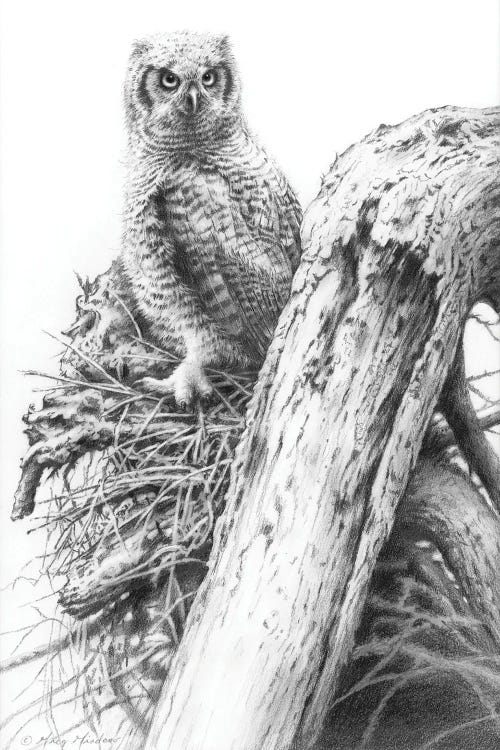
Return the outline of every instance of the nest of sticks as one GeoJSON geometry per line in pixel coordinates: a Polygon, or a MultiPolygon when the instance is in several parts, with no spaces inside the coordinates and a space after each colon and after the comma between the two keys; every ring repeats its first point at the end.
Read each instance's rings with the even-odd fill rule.
{"type": "MultiPolygon", "coordinates": [[[[45,483],[53,488],[47,500],[37,499],[34,526],[48,530],[48,545],[44,555],[45,572],[57,582],[64,634],[52,644],[51,654],[76,649],[83,667],[58,687],[47,684],[50,700],[69,683],[77,686],[68,701],[81,698],[86,725],[96,728],[103,713],[119,705],[120,717],[116,730],[131,747],[140,746],[182,633],[189,607],[204,576],[216,520],[222,512],[235,447],[241,434],[257,373],[209,371],[218,398],[212,406],[189,413],[179,412],[165,399],[138,391],[132,384],[144,375],[168,377],[178,359],[152,342],[146,323],[135,310],[119,260],[94,282],[81,280],[74,324],[66,331],[60,373],[53,377],[40,409],[31,407],[24,419],[30,446],[22,465],[22,474],[13,509],[13,519],[32,514],[38,488],[45,483]]],[[[496,728],[495,696],[499,671],[496,641],[491,643],[473,616],[434,545],[400,531],[390,541],[377,566],[355,647],[323,741],[344,747],[368,747],[378,731],[384,731],[383,713],[401,696],[405,709],[413,680],[416,703],[422,674],[459,675],[472,685],[463,703],[469,705],[471,694],[479,696],[496,728]],[[478,676],[474,661],[486,658],[486,673],[478,676]],[[445,653],[455,637],[458,645],[451,656],[445,653]]],[[[455,453],[446,424],[435,423],[427,441],[427,453],[455,453]]],[[[435,681],[436,696],[442,694],[442,678],[435,681]]]]}
{"type": "Polygon", "coordinates": [[[79,651],[100,665],[89,685],[88,704],[96,686],[111,685],[113,694],[122,696],[137,725],[145,725],[147,712],[163,681],[172,653],[178,643],[189,606],[204,575],[215,522],[222,510],[234,448],[243,428],[246,409],[257,373],[208,371],[217,397],[209,408],[198,407],[191,413],[179,412],[169,400],[136,390],[132,383],[146,374],[166,378],[179,361],[146,338],[147,326],[135,313],[119,261],[92,283],[82,281],[75,322],[66,332],[60,374],[55,376],[39,410],[31,407],[25,419],[30,447],[22,463],[22,476],[14,502],[13,519],[33,513],[37,488],[48,478],[58,476],[61,489],[38,506],[35,524],[48,528],[51,544],[46,553],[46,571],[52,578],[65,581],[58,595],[63,612],[85,625],[79,651]]]}

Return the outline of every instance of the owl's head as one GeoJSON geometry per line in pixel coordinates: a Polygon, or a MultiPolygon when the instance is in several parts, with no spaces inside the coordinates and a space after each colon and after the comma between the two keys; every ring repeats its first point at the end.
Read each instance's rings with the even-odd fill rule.
{"type": "Polygon", "coordinates": [[[125,103],[129,130],[147,141],[169,145],[183,145],[231,132],[240,120],[240,80],[227,36],[186,32],[179,32],[148,37],[135,43],[131,53],[125,87],[125,103]]]}

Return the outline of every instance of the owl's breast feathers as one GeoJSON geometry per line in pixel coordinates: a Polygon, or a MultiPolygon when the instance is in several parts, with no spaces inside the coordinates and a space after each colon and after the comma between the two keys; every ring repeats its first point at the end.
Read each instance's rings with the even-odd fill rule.
{"type": "Polygon", "coordinates": [[[154,196],[155,211],[165,237],[174,247],[172,262],[180,283],[194,293],[203,311],[224,334],[241,342],[250,356],[261,359],[265,354],[280,314],[289,296],[291,281],[299,261],[301,209],[291,189],[276,168],[264,157],[260,165],[221,173],[220,169],[192,167],[179,170],[173,180],[167,179],[154,196]]]}

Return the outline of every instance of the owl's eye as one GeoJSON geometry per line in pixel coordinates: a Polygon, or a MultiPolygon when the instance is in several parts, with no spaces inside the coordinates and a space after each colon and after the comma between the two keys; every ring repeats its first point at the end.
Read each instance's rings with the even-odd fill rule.
{"type": "Polygon", "coordinates": [[[208,70],[203,74],[202,79],[203,85],[206,87],[210,87],[214,85],[216,81],[216,75],[214,70],[208,70]]]}
{"type": "Polygon", "coordinates": [[[179,85],[180,81],[179,82],[179,77],[170,71],[164,71],[161,75],[160,82],[163,87],[168,90],[172,90],[176,89],[179,85]]]}

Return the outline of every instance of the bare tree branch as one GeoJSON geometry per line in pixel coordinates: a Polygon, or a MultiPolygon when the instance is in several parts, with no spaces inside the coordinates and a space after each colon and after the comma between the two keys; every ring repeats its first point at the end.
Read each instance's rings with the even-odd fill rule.
{"type": "Polygon", "coordinates": [[[254,393],[247,426],[235,462],[225,518],[218,528],[209,573],[190,612],[185,633],[158,706],[146,747],[174,750],[282,750],[313,747],[323,724],[329,700],[349,654],[377,556],[392,526],[394,514],[455,355],[468,311],[476,299],[500,300],[500,187],[497,176],[500,165],[500,110],[445,109],[420,115],[394,128],[381,127],[337,160],[304,222],[304,258],[295,278],[291,302],[284,312],[254,393]]]}

